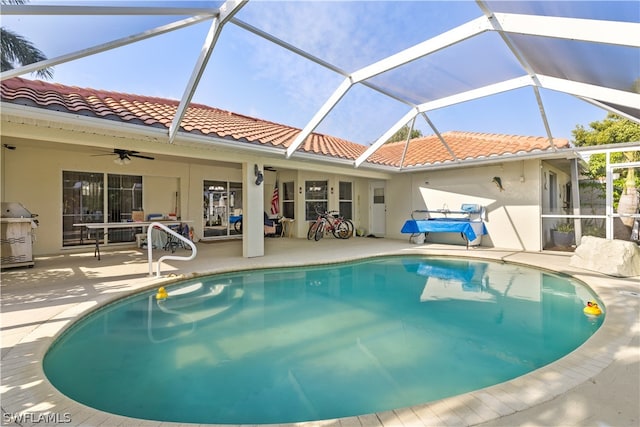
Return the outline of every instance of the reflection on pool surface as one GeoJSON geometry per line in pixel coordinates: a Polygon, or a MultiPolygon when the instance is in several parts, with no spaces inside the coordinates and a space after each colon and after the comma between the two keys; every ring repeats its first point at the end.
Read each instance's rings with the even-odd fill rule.
{"type": "Polygon", "coordinates": [[[446,258],[388,257],[328,266],[248,271],[193,279],[167,288],[170,297],[159,302],[155,289],[114,303],[81,320],[56,341],[45,357],[44,366],[48,378],[62,393],[93,408],[137,418],[192,423],[281,423],[342,417],[376,412],[423,403],[506,381],[552,362],[578,347],[601,325],[603,316],[588,319],[581,310],[593,294],[574,279],[525,267],[500,263],[446,258]]]}

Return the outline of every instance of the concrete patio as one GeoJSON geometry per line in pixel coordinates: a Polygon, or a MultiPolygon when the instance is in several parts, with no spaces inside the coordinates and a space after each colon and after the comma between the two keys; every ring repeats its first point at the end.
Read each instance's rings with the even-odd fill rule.
{"type": "Polygon", "coordinates": [[[18,413],[41,414],[70,414],[70,422],[60,418],[60,425],[103,426],[129,425],[168,426],[177,424],[138,420],[101,412],[75,402],[59,393],[45,378],[41,361],[50,344],[66,327],[90,310],[131,293],[195,274],[267,267],[333,262],[387,254],[422,254],[471,257],[524,264],[572,275],[592,288],[602,300],[606,308],[605,322],[593,337],[574,352],[554,363],[511,381],[461,395],[414,407],[342,419],[296,424],[319,426],[474,426],[640,426],[640,278],[614,278],[569,266],[570,253],[530,253],[505,250],[431,244],[414,245],[405,240],[354,238],[345,241],[329,238],[316,242],[299,239],[275,238],[265,241],[265,256],[257,258],[242,258],[242,241],[199,243],[197,259],[190,262],[169,261],[163,265],[161,279],[148,275],[146,251],[133,248],[103,248],[101,261],[93,256],[93,250],[37,258],[34,268],[3,269],[1,289],[2,386],[2,425],[52,425],[46,422],[35,423],[33,418],[12,424],[12,416],[18,413]]]}

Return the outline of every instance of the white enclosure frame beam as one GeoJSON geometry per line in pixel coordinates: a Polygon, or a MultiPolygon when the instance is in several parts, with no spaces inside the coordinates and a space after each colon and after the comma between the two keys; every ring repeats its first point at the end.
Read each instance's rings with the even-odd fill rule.
{"type": "MultiPolygon", "coordinates": [[[[575,158],[571,160],[571,203],[573,207],[573,214],[577,216],[581,215],[579,183],[580,172],[579,169],[579,158],[575,158]]],[[[574,218],[574,229],[576,242],[580,243],[582,235],[582,221],[578,218],[574,218]]]]}
{"type": "MultiPolygon", "coordinates": [[[[480,6],[487,16],[476,19],[361,69],[351,74],[351,85],[360,82],[464,40],[489,30],[498,32],[514,55],[530,76],[514,79],[433,101],[417,106],[420,113],[526,86],[533,86],[534,93],[550,145],[554,149],[553,137],[538,87],[541,87],[631,107],[640,105],[640,96],[611,89],[597,87],[536,74],[522,55],[518,52],[505,33],[515,33],[619,45],[624,46],[640,46],[640,25],[633,23],[625,23],[608,21],[512,14],[493,14],[479,1],[480,6]],[[633,41],[629,41],[627,35],[619,31],[621,27],[631,34],[638,35],[633,41]]],[[[385,136],[389,134],[389,130],[366,150],[354,163],[357,168],[386,141],[385,136]]],[[[310,132],[319,124],[320,120],[311,128],[310,132]]],[[[397,122],[392,129],[399,130],[397,122]]],[[[407,123],[404,116],[399,122],[407,123]]],[[[301,135],[303,141],[308,135],[301,135]]]]}
{"type": "Polygon", "coordinates": [[[301,49],[276,37],[269,33],[260,29],[237,18],[230,19],[230,23],[234,24],[241,28],[267,40],[296,54],[302,57],[326,68],[344,77],[348,77],[348,72],[301,49]]]}
{"type": "Polygon", "coordinates": [[[474,89],[425,103],[418,106],[419,112],[425,112],[469,101],[504,92],[529,86],[533,84],[530,76],[522,76],[516,78],[474,89]]]}
{"type": "Polygon", "coordinates": [[[640,124],[640,118],[631,115],[625,112],[615,108],[610,105],[589,98],[579,97],[584,101],[589,103],[599,108],[609,111],[622,117],[638,124],[640,124]]]}
{"type": "MultiPolygon", "coordinates": [[[[229,21],[241,28],[267,40],[302,57],[328,69],[346,78],[349,77],[349,73],[333,64],[319,58],[276,37],[245,22],[234,17],[229,21]]],[[[410,107],[414,107],[415,104],[407,101],[380,87],[369,82],[359,82],[363,85],[382,94],[410,107]]]]}
{"type": "Polygon", "coordinates": [[[607,217],[605,227],[605,237],[609,240],[613,239],[614,232],[613,229],[613,212],[614,214],[613,205],[613,168],[611,167],[610,156],[611,152],[607,151],[605,154],[605,172],[606,170],[605,185],[606,215],[607,217]]]}
{"type": "Polygon", "coordinates": [[[511,90],[529,86],[533,84],[529,75],[520,77],[453,95],[419,105],[416,109],[410,111],[404,116],[390,129],[377,140],[359,157],[354,162],[355,167],[358,167],[403,126],[416,115],[440,108],[484,97],[511,90]]]}
{"type": "Polygon", "coordinates": [[[286,158],[290,158],[294,154],[297,149],[318,125],[330,112],[351,87],[352,83],[350,79],[346,78],[333,93],[324,104],[296,137],[292,143],[287,149],[286,154],[286,158]]]}
{"type": "Polygon", "coordinates": [[[416,109],[412,109],[407,113],[390,128],[377,140],[367,148],[363,154],[354,161],[354,166],[358,167],[369,157],[382,145],[387,141],[398,131],[410,121],[414,119],[417,114],[420,114],[416,109]]]}
{"type": "Polygon", "coordinates": [[[504,32],[538,36],[617,45],[632,47],[640,47],[640,24],[632,22],[610,21],[549,16],[494,13],[493,15],[504,32]]]}
{"type": "MultiPolygon", "coordinates": [[[[498,32],[499,35],[508,48],[520,64],[537,84],[536,76],[536,72],[522,53],[517,48],[507,33],[505,33],[500,20],[496,18],[492,11],[486,6],[483,0],[476,0],[479,6],[491,24],[493,29],[498,32]]],[[[541,97],[537,86],[534,86],[533,89],[535,97],[548,140],[551,147],[555,148],[553,141],[553,136],[551,130],[541,97]]]]}
{"type": "MultiPolygon", "coordinates": [[[[545,131],[547,135],[550,146],[554,149],[556,149],[553,136],[544,107],[538,86],[534,85],[533,88],[534,93],[539,110],[543,124],[545,128],[545,131]]],[[[536,80],[536,77],[533,79],[536,80]]]]}
{"type": "Polygon", "coordinates": [[[64,63],[113,49],[153,37],[160,35],[211,19],[211,16],[207,15],[188,18],[148,30],[138,34],[129,36],[98,45],[77,51],[23,66],[0,73],[0,81],[24,74],[30,73],[64,63]]]}
{"type": "Polygon", "coordinates": [[[399,170],[402,170],[407,151],[411,140],[411,135],[414,129],[416,119],[415,115],[411,121],[411,124],[408,130],[407,136],[405,142],[405,146],[404,146],[399,165],[399,170]]]}
{"type": "Polygon", "coordinates": [[[287,149],[286,157],[290,158],[309,135],[319,124],[354,84],[362,82],[377,75],[398,67],[462,41],[492,29],[485,17],[481,17],[464,24],[416,45],[397,53],[356,71],[346,78],[310,121],[287,149]]]}
{"type": "Polygon", "coordinates": [[[200,15],[210,15],[211,18],[218,13],[218,9],[207,7],[185,7],[181,6],[175,7],[133,6],[104,6],[78,5],[74,6],[60,5],[8,5],[2,4],[2,15],[22,15],[26,16],[43,15],[51,16],[60,15],[82,15],[86,16],[93,15],[108,15],[112,16],[121,15],[160,15],[177,16],[200,15]]]}
{"type": "Polygon", "coordinates": [[[453,158],[455,162],[459,162],[460,160],[456,154],[453,151],[443,137],[439,131],[428,117],[426,113],[422,112],[421,115],[425,120],[431,128],[442,144],[449,153],[453,158]]]}
{"type": "Polygon", "coordinates": [[[552,90],[566,93],[580,97],[590,98],[595,100],[605,102],[636,109],[640,106],[640,94],[614,89],[573,81],[542,75],[538,75],[537,78],[541,87],[552,90]]]}
{"type": "Polygon", "coordinates": [[[246,4],[248,0],[228,0],[219,8],[219,16],[214,18],[193,71],[177,109],[169,129],[169,143],[173,143],[178,130],[198,84],[210,57],[224,25],[246,4]]]}
{"type": "Polygon", "coordinates": [[[436,36],[418,44],[392,55],[354,72],[350,75],[354,84],[368,79],[443,49],[490,30],[493,29],[485,17],[480,17],[436,36]]]}

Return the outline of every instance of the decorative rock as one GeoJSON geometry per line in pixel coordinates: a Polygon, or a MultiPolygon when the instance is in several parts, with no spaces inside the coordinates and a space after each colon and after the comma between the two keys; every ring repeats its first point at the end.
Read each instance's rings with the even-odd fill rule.
{"type": "Polygon", "coordinates": [[[611,240],[590,236],[583,236],[581,240],[581,244],[577,247],[569,263],[572,266],[599,272],[608,275],[618,277],[631,277],[640,276],[640,247],[633,242],[620,240],[611,240]]]}

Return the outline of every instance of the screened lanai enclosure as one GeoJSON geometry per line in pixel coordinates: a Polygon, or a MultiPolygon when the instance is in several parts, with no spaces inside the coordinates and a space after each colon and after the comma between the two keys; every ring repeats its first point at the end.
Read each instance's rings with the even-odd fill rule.
{"type": "MultiPolygon", "coordinates": [[[[27,1],[22,4],[2,4],[2,27],[20,35],[42,51],[44,59],[28,65],[15,64],[1,73],[2,80],[49,71],[54,83],[179,100],[166,132],[154,136],[168,156],[176,140],[187,133],[182,121],[190,105],[203,104],[301,129],[286,145],[282,158],[305,160],[301,147],[312,142],[312,132],[335,136],[368,147],[353,160],[336,159],[337,164],[401,174],[432,171],[542,157],[539,152],[515,152],[478,159],[462,156],[450,147],[444,134],[451,130],[511,135],[542,135],[547,142],[546,160],[570,159],[570,182],[562,183],[546,171],[543,178],[550,194],[540,201],[545,247],[555,247],[550,233],[562,221],[576,234],[630,239],[638,217],[637,202],[621,202],[616,177],[640,174],[640,141],[633,140],[614,146],[613,153],[632,153],[622,159],[606,155],[606,179],[588,183],[581,174],[582,162],[601,147],[555,147],[559,139],[571,140],[574,127],[603,119],[609,112],[640,125],[640,9],[636,1],[223,1],[27,1]],[[367,162],[397,132],[403,129],[425,135],[436,135],[448,157],[441,162],[415,163],[406,158],[408,144],[396,153],[398,162],[386,166],[367,162]],[[618,213],[620,203],[637,204],[629,213],[618,213]],[[623,222],[627,228],[615,229],[616,222],[623,222]]],[[[230,182],[207,182],[203,193],[208,234],[237,235],[229,221],[231,210],[220,216],[215,205],[236,190],[230,182]]]]}

